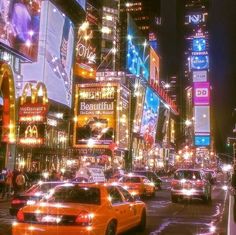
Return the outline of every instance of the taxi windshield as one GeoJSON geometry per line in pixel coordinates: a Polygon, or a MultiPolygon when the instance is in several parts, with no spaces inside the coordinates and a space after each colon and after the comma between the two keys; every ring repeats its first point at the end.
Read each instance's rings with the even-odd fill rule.
{"type": "Polygon", "coordinates": [[[140,183],[141,181],[140,177],[123,177],[122,181],[125,183],[140,183]]]}
{"type": "Polygon", "coordinates": [[[95,187],[90,187],[70,186],[60,186],[62,187],[57,187],[53,194],[49,197],[48,202],[71,203],[90,204],[100,205],[100,189],[95,187]]]}

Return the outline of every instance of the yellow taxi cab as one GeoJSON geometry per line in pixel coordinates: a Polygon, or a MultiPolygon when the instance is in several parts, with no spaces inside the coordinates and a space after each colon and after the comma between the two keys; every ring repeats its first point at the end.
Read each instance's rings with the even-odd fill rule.
{"type": "Polygon", "coordinates": [[[121,185],[133,195],[138,195],[142,197],[145,196],[151,196],[151,197],[155,196],[155,184],[148,179],[147,177],[141,175],[131,174],[133,173],[125,175],[118,180],[118,183],[121,185]]]}
{"type": "Polygon", "coordinates": [[[57,186],[50,195],[34,205],[24,207],[20,209],[17,215],[17,222],[13,223],[12,232],[13,235],[93,235],[115,235],[137,226],[139,230],[145,230],[146,222],[146,208],[144,203],[132,196],[129,192],[119,185],[103,184],[90,183],[80,184],[73,183],[57,186]]]}

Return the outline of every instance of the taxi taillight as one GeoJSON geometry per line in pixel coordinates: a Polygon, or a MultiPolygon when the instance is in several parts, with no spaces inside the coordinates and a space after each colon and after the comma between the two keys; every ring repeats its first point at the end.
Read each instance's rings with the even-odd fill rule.
{"type": "Polygon", "coordinates": [[[177,180],[172,180],[171,185],[173,187],[177,186],[178,184],[179,186],[179,181],[177,180]]]}
{"type": "Polygon", "coordinates": [[[23,222],[24,220],[24,214],[22,210],[19,210],[17,214],[17,219],[19,222],[23,222]]]}
{"type": "Polygon", "coordinates": [[[75,221],[76,223],[77,224],[83,226],[87,226],[91,224],[92,222],[92,215],[86,211],[81,211],[79,215],[77,216],[75,221]]]}
{"type": "Polygon", "coordinates": [[[204,186],[204,182],[202,181],[197,181],[196,184],[197,187],[203,187],[204,186]]]}

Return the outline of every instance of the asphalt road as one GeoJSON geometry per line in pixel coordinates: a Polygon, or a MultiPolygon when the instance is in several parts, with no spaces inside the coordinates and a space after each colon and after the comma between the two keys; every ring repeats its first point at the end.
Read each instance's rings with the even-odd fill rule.
{"type": "MultiPolygon", "coordinates": [[[[206,204],[199,200],[195,199],[190,201],[186,200],[178,203],[172,203],[170,200],[170,193],[169,182],[166,182],[163,190],[157,192],[155,198],[146,201],[148,218],[147,219],[147,228],[145,232],[140,232],[135,230],[129,231],[122,235],[196,235],[227,235],[228,198],[228,194],[222,188],[223,182],[219,182],[213,187],[212,196],[212,201],[210,204],[206,204]]],[[[8,214],[9,202],[5,201],[0,201],[0,235],[11,235],[11,225],[15,218],[8,214]]]]}

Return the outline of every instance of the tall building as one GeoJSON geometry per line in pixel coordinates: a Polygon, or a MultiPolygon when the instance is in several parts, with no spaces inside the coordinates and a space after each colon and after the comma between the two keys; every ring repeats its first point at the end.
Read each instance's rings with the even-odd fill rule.
{"type": "Polygon", "coordinates": [[[209,151],[211,147],[211,141],[210,104],[210,85],[211,81],[209,79],[209,43],[208,20],[208,10],[209,8],[207,0],[186,0],[184,7],[184,63],[183,67],[184,75],[185,99],[185,125],[186,143],[191,146],[196,150],[196,156],[199,163],[203,158],[203,156],[209,156],[209,151]]]}

